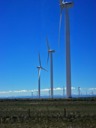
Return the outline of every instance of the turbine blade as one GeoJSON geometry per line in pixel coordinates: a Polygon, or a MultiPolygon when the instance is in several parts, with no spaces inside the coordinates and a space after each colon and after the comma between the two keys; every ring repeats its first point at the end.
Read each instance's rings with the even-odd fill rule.
{"type": "Polygon", "coordinates": [[[41,67],[41,64],[40,53],[38,54],[39,60],[39,64],[41,67]]]}
{"type": "Polygon", "coordinates": [[[46,38],[46,42],[48,51],[47,63],[48,65],[49,57],[49,52],[50,48],[48,40],[48,38],[46,38]]]}
{"type": "Polygon", "coordinates": [[[48,65],[49,59],[49,53],[48,51],[47,63],[48,65]]]}
{"type": "Polygon", "coordinates": [[[50,50],[49,41],[48,43],[48,38],[46,38],[47,48],[49,50],[50,50]]]}
{"type": "Polygon", "coordinates": [[[45,68],[41,67],[41,69],[47,71],[45,68]]]}
{"type": "Polygon", "coordinates": [[[59,26],[59,30],[58,41],[58,45],[60,45],[60,32],[61,28],[62,16],[62,7],[60,10],[60,17],[59,26]]]}

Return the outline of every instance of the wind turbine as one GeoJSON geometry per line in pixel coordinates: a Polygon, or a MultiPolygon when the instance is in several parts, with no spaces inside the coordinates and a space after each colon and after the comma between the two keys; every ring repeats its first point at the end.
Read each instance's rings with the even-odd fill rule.
{"type": "Polygon", "coordinates": [[[48,64],[49,57],[50,55],[50,82],[51,88],[50,86],[51,90],[50,89],[51,93],[50,91],[51,98],[53,98],[53,53],[56,51],[51,49],[50,48],[48,40],[48,37],[47,39],[47,43],[48,53],[48,57],[47,62],[48,64]]]}
{"type": "Polygon", "coordinates": [[[78,87],[78,95],[80,98],[80,87],[78,87]]]}
{"type": "Polygon", "coordinates": [[[31,93],[33,99],[33,90],[31,93]]]}
{"type": "Polygon", "coordinates": [[[63,86],[63,98],[65,94],[65,88],[63,86]]]}
{"type": "Polygon", "coordinates": [[[68,9],[72,7],[73,6],[73,2],[65,2],[64,0],[60,0],[60,16],[59,31],[59,41],[60,39],[60,32],[61,26],[62,16],[62,12],[65,7],[65,16],[66,30],[66,90],[67,98],[71,98],[71,68],[70,53],[70,27],[69,18],[69,14],[68,9]]]}
{"type": "Polygon", "coordinates": [[[50,87],[49,89],[49,99],[50,97],[50,87]]]}
{"type": "Polygon", "coordinates": [[[40,100],[40,74],[41,70],[43,70],[48,71],[46,69],[42,67],[41,63],[40,54],[38,55],[39,61],[39,66],[37,66],[38,72],[38,96],[40,100]]]}

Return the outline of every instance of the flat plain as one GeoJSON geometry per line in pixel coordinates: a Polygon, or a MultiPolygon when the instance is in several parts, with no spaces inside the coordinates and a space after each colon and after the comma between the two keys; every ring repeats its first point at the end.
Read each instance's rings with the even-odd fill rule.
{"type": "Polygon", "coordinates": [[[0,100],[0,128],[96,128],[96,98],[75,98],[73,99],[32,99],[17,99],[9,100],[10,99],[3,100],[5,99],[0,100]]]}

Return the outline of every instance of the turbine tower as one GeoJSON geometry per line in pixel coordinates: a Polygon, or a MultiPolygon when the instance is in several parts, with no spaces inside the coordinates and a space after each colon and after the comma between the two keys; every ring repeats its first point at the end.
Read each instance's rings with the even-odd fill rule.
{"type": "Polygon", "coordinates": [[[63,98],[65,94],[65,88],[63,86],[63,98]]]}
{"type": "Polygon", "coordinates": [[[48,39],[47,37],[47,43],[48,53],[48,57],[47,62],[48,64],[49,57],[50,55],[50,83],[51,87],[49,88],[51,88],[51,92],[50,93],[52,99],[53,97],[53,52],[54,54],[55,50],[50,49],[48,39]]]}
{"type": "Polygon", "coordinates": [[[80,98],[80,87],[78,87],[78,95],[80,98]]]}
{"type": "Polygon", "coordinates": [[[33,99],[33,90],[31,93],[33,99]]]}
{"type": "Polygon", "coordinates": [[[40,74],[41,70],[43,70],[48,71],[46,69],[42,67],[41,63],[40,54],[38,55],[39,59],[39,66],[37,66],[38,72],[38,96],[40,100],[40,74]]]}
{"type": "Polygon", "coordinates": [[[50,97],[50,88],[49,90],[49,99],[50,97]]]}
{"type": "Polygon", "coordinates": [[[69,14],[68,9],[72,7],[73,6],[73,2],[65,2],[64,0],[60,0],[60,16],[59,31],[59,41],[60,39],[60,30],[61,26],[62,14],[63,9],[65,8],[65,19],[66,33],[66,90],[67,98],[71,98],[71,66],[70,51],[70,27],[69,18],[69,14]]]}

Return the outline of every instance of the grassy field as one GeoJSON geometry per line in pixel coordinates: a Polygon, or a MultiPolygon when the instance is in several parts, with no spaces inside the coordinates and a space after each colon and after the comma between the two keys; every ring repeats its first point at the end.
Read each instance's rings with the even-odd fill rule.
{"type": "Polygon", "coordinates": [[[51,100],[51,99],[46,100],[44,99],[38,100],[34,99],[34,100],[27,99],[19,100],[21,99],[9,100],[0,100],[0,128],[96,128],[96,98],[89,98],[85,99],[83,98],[81,99],[55,99],[51,100]]]}

